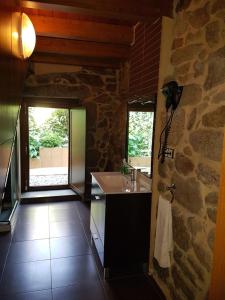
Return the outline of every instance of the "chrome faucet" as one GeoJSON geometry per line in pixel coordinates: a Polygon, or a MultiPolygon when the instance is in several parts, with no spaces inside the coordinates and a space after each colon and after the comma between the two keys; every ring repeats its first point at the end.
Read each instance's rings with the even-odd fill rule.
{"type": "Polygon", "coordinates": [[[137,170],[134,168],[129,168],[130,173],[129,174],[131,178],[131,181],[136,181],[137,174],[137,170]]]}

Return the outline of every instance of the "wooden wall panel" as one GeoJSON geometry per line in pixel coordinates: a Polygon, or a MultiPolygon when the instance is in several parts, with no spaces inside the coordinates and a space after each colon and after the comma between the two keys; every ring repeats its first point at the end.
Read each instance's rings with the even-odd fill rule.
{"type": "Polygon", "coordinates": [[[3,194],[9,166],[13,143],[16,131],[16,126],[21,99],[22,87],[26,70],[26,63],[15,56],[12,41],[12,25],[15,17],[14,12],[18,11],[17,2],[19,1],[12,1],[10,0],[0,4],[0,58],[1,56],[0,63],[0,202],[1,202],[3,194]]]}

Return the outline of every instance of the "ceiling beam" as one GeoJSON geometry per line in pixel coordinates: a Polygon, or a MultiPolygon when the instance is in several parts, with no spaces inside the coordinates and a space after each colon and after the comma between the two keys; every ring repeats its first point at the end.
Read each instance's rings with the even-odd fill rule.
{"type": "Polygon", "coordinates": [[[110,43],[126,45],[131,45],[133,38],[133,30],[131,26],[127,26],[108,24],[71,19],[66,19],[51,17],[36,15],[28,14],[35,28],[36,34],[39,36],[43,36],[63,38],[80,40],[87,41],[93,41],[105,43],[110,43]]]}
{"type": "Polygon", "coordinates": [[[118,59],[93,58],[89,57],[90,58],[84,57],[80,57],[72,55],[65,55],[57,54],[39,53],[35,53],[31,56],[30,61],[38,63],[54,64],[71,65],[81,66],[96,67],[101,67],[106,68],[117,69],[120,67],[121,61],[118,59]]]}
{"type": "Polygon", "coordinates": [[[155,5],[155,0],[116,0],[104,0],[106,1],[98,0],[39,0],[35,0],[31,1],[27,0],[28,1],[22,1],[22,6],[26,8],[57,10],[73,13],[78,13],[95,16],[109,18],[120,19],[124,20],[147,21],[151,21],[160,16],[160,10],[159,5],[155,5]]]}
{"type": "Polygon", "coordinates": [[[37,36],[37,40],[35,49],[35,53],[51,53],[65,55],[70,55],[82,57],[91,57],[108,59],[114,59],[125,60],[129,58],[130,46],[109,44],[99,43],[95,42],[79,41],[69,39],[55,38],[43,37],[37,36]]]}

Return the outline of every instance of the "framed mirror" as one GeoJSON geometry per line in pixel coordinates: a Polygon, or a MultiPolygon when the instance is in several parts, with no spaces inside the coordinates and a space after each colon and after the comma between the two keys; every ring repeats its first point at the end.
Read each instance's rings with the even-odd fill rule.
{"type": "Polygon", "coordinates": [[[140,102],[128,103],[127,110],[127,128],[126,151],[126,157],[128,164],[147,176],[152,177],[153,148],[154,127],[155,117],[155,102],[151,101],[146,102],[140,102]]]}

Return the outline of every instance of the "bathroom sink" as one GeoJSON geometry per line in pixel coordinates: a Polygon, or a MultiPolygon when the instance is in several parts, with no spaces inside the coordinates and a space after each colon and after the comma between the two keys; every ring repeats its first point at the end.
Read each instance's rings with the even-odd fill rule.
{"type": "Polygon", "coordinates": [[[131,181],[131,179],[129,175],[124,175],[119,172],[93,172],[95,173],[91,173],[94,177],[97,182],[104,193],[112,194],[125,193],[143,193],[150,192],[151,190],[151,180],[147,177],[145,181],[142,177],[137,177],[137,181],[131,181]]]}
{"type": "Polygon", "coordinates": [[[125,175],[119,174],[115,174],[111,175],[104,175],[100,176],[100,178],[103,182],[105,185],[109,185],[113,187],[114,185],[114,187],[127,185],[131,183],[129,178],[124,176],[125,175]]]}

